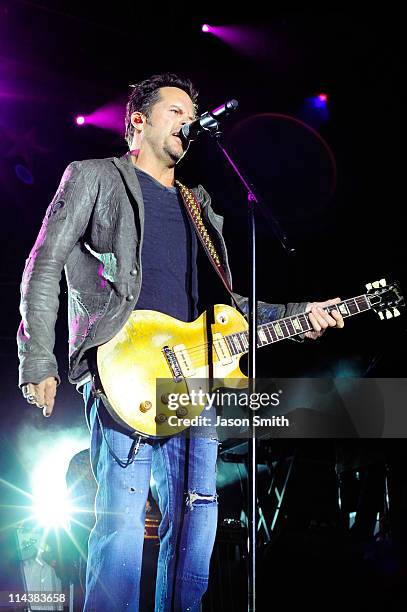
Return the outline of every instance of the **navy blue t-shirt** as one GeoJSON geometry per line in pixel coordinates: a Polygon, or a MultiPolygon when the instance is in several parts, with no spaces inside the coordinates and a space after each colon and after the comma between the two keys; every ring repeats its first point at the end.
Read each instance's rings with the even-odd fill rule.
{"type": "Polygon", "coordinates": [[[145,225],[141,256],[142,268],[142,283],[141,292],[135,308],[140,309],[156,310],[187,322],[194,320],[197,315],[198,285],[197,274],[197,239],[186,212],[183,203],[176,187],[166,187],[151,176],[138,168],[135,169],[143,195],[145,211],[145,225]]]}

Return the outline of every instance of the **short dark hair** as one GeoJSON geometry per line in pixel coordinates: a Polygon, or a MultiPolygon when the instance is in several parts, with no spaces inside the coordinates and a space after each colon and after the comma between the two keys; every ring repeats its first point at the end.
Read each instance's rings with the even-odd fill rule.
{"type": "Polygon", "coordinates": [[[125,138],[130,148],[131,146],[134,134],[134,127],[131,122],[131,115],[138,110],[149,119],[152,107],[160,98],[159,89],[163,87],[176,87],[186,92],[189,96],[194,104],[195,112],[197,111],[197,105],[198,91],[189,79],[181,77],[172,73],[163,73],[165,74],[154,75],[149,78],[131,86],[132,90],[126,107],[125,126],[125,138]]]}

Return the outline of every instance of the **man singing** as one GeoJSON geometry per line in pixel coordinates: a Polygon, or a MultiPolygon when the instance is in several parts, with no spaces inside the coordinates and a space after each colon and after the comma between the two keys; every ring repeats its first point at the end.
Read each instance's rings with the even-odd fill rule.
{"type": "MultiPolygon", "coordinates": [[[[190,81],[170,73],[154,76],[133,86],[126,111],[126,139],[130,151],[123,157],[73,162],[67,167],[58,190],[47,211],[36,242],[26,263],[21,286],[21,322],[18,333],[20,368],[19,384],[26,399],[42,409],[45,417],[52,414],[59,376],[53,351],[61,272],[64,267],[68,288],[69,312],[69,381],[82,386],[91,434],[91,461],[98,487],[96,499],[96,522],[89,539],[85,612],[138,610],[145,513],[151,472],[156,483],[162,519],[159,530],[160,542],[155,604],[156,611],[198,611],[208,584],[209,563],[214,543],[217,523],[216,468],[218,442],[215,436],[187,436],[182,433],[163,439],[134,439],[111,418],[102,402],[93,392],[91,375],[95,372],[95,349],[115,336],[135,309],[155,310],[187,322],[196,318],[198,294],[197,267],[198,238],[186,211],[180,187],[175,180],[174,169],[188,148],[179,135],[183,125],[196,119],[197,93],[190,81]]],[[[343,319],[335,309],[329,315],[322,307],[340,302],[339,298],[322,303],[275,305],[259,303],[259,323],[307,311],[314,331],[307,332],[308,337],[316,338],[328,327],[343,327],[343,319]]],[[[208,193],[200,186],[192,190],[202,213],[202,220],[228,279],[230,275],[225,244],[221,233],[222,218],[214,213],[208,193]]],[[[235,301],[243,311],[247,311],[247,300],[235,294],[235,301]]]]}

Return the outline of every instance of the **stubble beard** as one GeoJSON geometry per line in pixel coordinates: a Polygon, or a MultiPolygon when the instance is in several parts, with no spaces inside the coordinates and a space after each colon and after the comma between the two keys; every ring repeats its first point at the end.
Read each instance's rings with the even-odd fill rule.
{"type": "Polygon", "coordinates": [[[164,145],[163,150],[166,155],[176,164],[184,155],[184,151],[182,150],[176,150],[172,148],[168,145],[164,145]]]}

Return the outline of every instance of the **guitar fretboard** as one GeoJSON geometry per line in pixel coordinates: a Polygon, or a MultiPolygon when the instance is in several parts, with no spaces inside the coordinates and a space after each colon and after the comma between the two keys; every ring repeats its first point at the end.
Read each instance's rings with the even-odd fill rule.
{"type": "MultiPolygon", "coordinates": [[[[284,318],[258,326],[257,331],[257,346],[261,347],[313,330],[312,324],[309,319],[309,313],[304,313],[284,318]]],[[[368,310],[372,307],[365,294],[352,298],[348,299],[336,305],[325,307],[324,310],[329,313],[333,310],[338,310],[343,317],[346,318],[368,310]]],[[[244,331],[224,336],[232,356],[247,352],[249,348],[249,331],[244,331]]]]}

